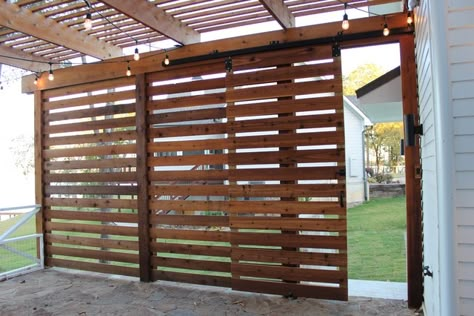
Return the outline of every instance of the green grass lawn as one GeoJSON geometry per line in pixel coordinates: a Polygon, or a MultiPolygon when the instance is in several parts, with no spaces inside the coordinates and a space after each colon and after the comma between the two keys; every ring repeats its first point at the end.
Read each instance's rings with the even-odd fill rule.
{"type": "Polygon", "coordinates": [[[406,252],[405,248],[406,220],[406,214],[405,197],[375,199],[354,208],[348,209],[348,241],[349,279],[392,281],[406,282],[406,252]]]}

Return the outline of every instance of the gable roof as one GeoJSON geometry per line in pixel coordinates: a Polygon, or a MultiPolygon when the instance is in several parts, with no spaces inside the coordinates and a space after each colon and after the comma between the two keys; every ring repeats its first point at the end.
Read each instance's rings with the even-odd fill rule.
{"type": "Polygon", "coordinates": [[[356,93],[357,98],[360,98],[365,95],[384,85],[394,79],[400,76],[401,72],[400,71],[400,65],[381,76],[375,79],[362,87],[355,91],[356,93]]]}

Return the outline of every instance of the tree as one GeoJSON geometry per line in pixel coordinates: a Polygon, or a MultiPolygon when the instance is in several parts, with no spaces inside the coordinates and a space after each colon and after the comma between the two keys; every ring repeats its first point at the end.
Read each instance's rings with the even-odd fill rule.
{"type": "Polygon", "coordinates": [[[373,80],[379,77],[385,73],[383,68],[379,65],[375,64],[364,64],[359,66],[347,75],[343,77],[343,95],[356,95],[355,91],[373,80]]]}
{"type": "Polygon", "coordinates": [[[399,164],[401,156],[400,155],[400,141],[403,137],[403,126],[401,122],[395,122],[393,123],[379,123],[374,125],[372,129],[368,131],[367,135],[369,148],[372,149],[375,155],[376,173],[379,173],[379,169],[382,164],[385,163],[391,168],[395,167],[399,164]]]}
{"type": "Polygon", "coordinates": [[[34,168],[34,141],[33,137],[30,137],[25,135],[21,135],[12,139],[12,144],[9,149],[13,154],[15,166],[20,169],[24,176],[28,176],[33,172],[34,168]]]}

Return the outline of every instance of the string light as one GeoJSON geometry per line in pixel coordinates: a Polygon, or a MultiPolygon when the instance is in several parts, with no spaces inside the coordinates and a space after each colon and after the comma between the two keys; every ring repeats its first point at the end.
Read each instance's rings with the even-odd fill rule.
{"type": "Polygon", "coordinates": [[[84,22],[84,27],[86,31],[88,31],[92,29],[92,23],[93,25],[92,16],[90,12],[89,11],[86,15],[84,22]]]}
{"type": "Polygon", "coordinates": [[[384,24],[383,34],[384,36],[388,36],[390,33],[390,31],[388,27],[387,23],[384,24]]]}
{"type": "Polygon", "coordinates": [[[163,64],[166,66],[168,66],[170,63],[169,57],[166,53],[165,59],[163,60],[163,64]]]}
{"type": "Polygon", "coordinates": [[[39,75],[35,74],[34,85],[37,85],[38,83],[38,76],[39,75]]]}
{"type": "Polygon", "coordinates": [[[407,24],[411,26],[413,23],[413,18],[411,12],[412,11],[408,11],[407,16],[407,24]]]}
{"type": "MultiPolygon", "coordinates": [[[[136,47],[134,51],[134,55],[133,57],[135,61],[138,61],[140,58],[138,47],[136,47]]],[[[136,40],[136,45],[138,45],[138,43],[136,40]]]]}
{"type": "Polygon", "coordinates": [[[344,30],[348,30],[349,28],[349,23],[348,16],[346,12],[347,8],[347,3],[344,3],[344,12],[342,24],[342,29],[344,30]]]}
{"type": "Polygon", "coordinates": [[[126,74],[127,76],[131,76],[131,71],[130,64],[127,60],[127,69],[126,74]]]}
{"type": "Polygon", "coordinates": [[[50,68],[49,71],[48,79],[51,81],[55,80],[54,79],[54,76],[52,68],[52,63],[49,63],[50,68]]]}

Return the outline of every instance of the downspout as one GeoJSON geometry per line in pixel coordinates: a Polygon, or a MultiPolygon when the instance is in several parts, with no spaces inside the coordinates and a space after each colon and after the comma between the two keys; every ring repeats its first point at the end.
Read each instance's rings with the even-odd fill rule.
{"type": "Polygon", "coordinates": [[[366,134],[365,136],[366,131],[366,127],[364,127],[364,129],[362,131],[362,165],[363,177],[364,197],[364,201],[368,201],[367,179],[366,164],[366,160],[365,162],[366,157],[365,152],[365,142],[366,134]]]}
{"type": "Polygon", "coordinates": [[[435,273],[433,277],[439,277],[440,315],[458,315],[457,308],[456,268],[455,215],[454,193],[455,187],[454,174],[455,170],[454,155],[454,136],[452,104],[450,90],[450,77],[448,53],[447,14],[447,0],[443,1],[429,1],[430,11],[431,43],[431,51],[437,55],[431,56],[432,64],[432,73],[434,85],[434,120],[436,140],[436,152],[437,162],[436,171],[438,178],[438,212],[439,234],[438,238],[439,250],[439,273],[435,273]]]}

